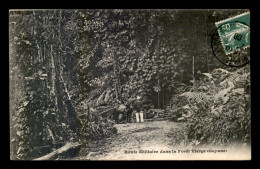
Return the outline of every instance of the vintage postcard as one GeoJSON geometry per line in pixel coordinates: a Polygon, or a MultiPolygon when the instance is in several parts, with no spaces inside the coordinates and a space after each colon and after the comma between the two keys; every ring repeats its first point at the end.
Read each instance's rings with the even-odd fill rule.
{"type": "Polygon", "coordinates": [[[199,10],[191,9],[82,9],[78,10],[58,9],[11,9],[9,13],[9,73],[10,123],[10,160],[154,160],[251,160],[251,91],[250,68],[250,11],[246,9],[205,9],[199,10]]]}

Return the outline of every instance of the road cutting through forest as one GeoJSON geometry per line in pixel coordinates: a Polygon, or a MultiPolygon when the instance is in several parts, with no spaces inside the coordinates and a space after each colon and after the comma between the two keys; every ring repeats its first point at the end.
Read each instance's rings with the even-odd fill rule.
{"type": "Polygon", "coordinates": [[[116,124],[115,126],[118,130],[117,134],[107,138],[97,141],[91,142],[89,145],[89,152],[86,156],[82,156],[74,158],[73,160],[111,160],[115,159],[128,160],[134,160],[160,158],[164,159],[168,157],[172,156],[172,154],[166,152],[172,150],[173,148],[177,148],[174,142],[179,141],[175,139],[184,139],[180,137],[184,134],[181,132],[184,127],[184,123],[179,123],[168,121],[146,121],[142,123],[136,123],[116,124]],[[176,134],[176,131],[179,132],[179,138],[176,134]],[[151,157],[151,153],[156,154],[151,157]],[[164,154],[162,155],[158,154],[164,154]]]}

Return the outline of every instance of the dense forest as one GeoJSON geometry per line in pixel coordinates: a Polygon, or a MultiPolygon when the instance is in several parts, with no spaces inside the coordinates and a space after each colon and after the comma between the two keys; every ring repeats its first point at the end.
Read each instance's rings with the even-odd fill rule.
{"type": "Polygon", "coordinates": [[[246,10],[103,10],[38,10],[10,11],[9,23],[10,113],[10,147],[11,159],[34,159],[47,154],[63,146],[68,142],[78,142],[81,146],[81,150],[87,147],[90,140],[98,140],[117,133],[109,108],[113,108],[117,101],[126,102],[138,96],[141,97],[146,112],[144,118],[154,118],[150,110],[159,112],[161,117],[178,122],[187,122],[187,135],[186,142],[194,144],[223,144],[235,141],[250,142],[251,123],[250,118],[250,69],[249,65],[242,67],[228,67],[219,62],[214,56],[210,45],[212,32],[215,28],[215,22],[246,12],[246,10]],[[210,126],[204,126],[205,122],[210,126]]]}

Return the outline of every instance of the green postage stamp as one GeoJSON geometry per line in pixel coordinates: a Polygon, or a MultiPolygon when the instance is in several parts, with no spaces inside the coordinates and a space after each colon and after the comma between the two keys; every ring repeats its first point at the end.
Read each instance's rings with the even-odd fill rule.
{"type": "Polygon", "coordinates": [[[218,22],[216,22],[216,25],[218,29],[218,32],[226,54],[230,54],[234,52],[239,50],[244,49],[250,46],[250,12],[246,12],[237,16],[218,22]]]}

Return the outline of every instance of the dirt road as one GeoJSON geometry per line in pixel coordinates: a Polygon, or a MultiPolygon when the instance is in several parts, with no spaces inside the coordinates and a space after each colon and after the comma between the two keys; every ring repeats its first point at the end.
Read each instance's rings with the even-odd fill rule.
{"type": "MultiPolygon", "coordinates": [[[[167,158],[171,159],[172,153],[163,153],[165,151],[170,151],[178,145],[174,144],[173,139],[176,143],[177,140],[176,135],[176,131],[181,128],[183,128],[183,124],[174,122],[166,121],[147,121],[143,123],[138,123],[118,124],[114,126],[118,129],[118,134],[108,138],[90,143],[90,153],[85,157],[79,157],[74,160],[116,160],[114,159],[123,160],[138,160],[142,159],[146,160],[151,159],[163,159],[167,158]],[[155,153],[156,150],[159,153],[155,153]]],[[[177,138],[180,139],[184,138],[177,138]]]]}

